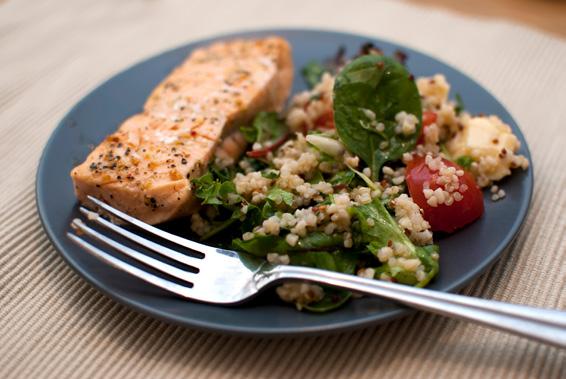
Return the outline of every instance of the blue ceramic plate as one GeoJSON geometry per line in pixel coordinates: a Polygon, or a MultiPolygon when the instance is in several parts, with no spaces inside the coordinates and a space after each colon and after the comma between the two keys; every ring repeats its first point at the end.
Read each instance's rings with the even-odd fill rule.
{"type": "MultiPolygon", "coordinates": [[[[361,44],[368,41],[373,42],[388,54],[400,49],[408,54],[407,68],[416,76],[444,73],[452,86],[452,94],[460,93],[470,113],[496,114],[512,127],[522,144],[521,153],[530,158],[526,142],[516,123],[508,112],[489,92],[463,73],[431,57],[408,48],[371,37],[328,31],[283,29],[237,33],[191,43],[148,59],[120,73],[98,87],[78,103],[65,117],[53,133],[43,152],[37,175],[37,205],[44,228],[54,245],[72,267],[91,284],[116,300],[133,308],[161,319],[191,327],[230,333],[267,336],[317,334],[354,328],[377,323],[407,314],[411,310],[378,298],[355,299],[339,310],[325,314],[299,312],[278,300],[274,294],[267,294],[249,304],[237,307],[223,307],[190,302],[170,295],[139,280],[109,267],[77,248],[65,236],[71,220],[79,215],[69,173],[72,167],[84,160],[91,148],[116,129],[125,118],[140,111],[151,90],[196,47],[208,44],[213,40],[240,37],[258,37],[274,34],[287,38],[293,47],[294,63],[297,70],[311,60],[323,60],[333,56],[339,46],[344,45],[350,55],[356,52],[361,44]]],[[[438,241],[441,247],[440,274],[429,288],[441,291],[455,291],[475,278],[497,259],[518,233],[528,210],[533,186],[533,175],[531,169],[516,172],[503,183],[507,196],[504,201],[491,202],[486,192],[486,213],[480,220],[453,235],[440,237],[438,241]]],[[[187,220],[180,220],[165,227],[176,231],[188,230],[187,220]]],[[[306,88],[298,72],[294,82],[293,92],[306,88]]]]}

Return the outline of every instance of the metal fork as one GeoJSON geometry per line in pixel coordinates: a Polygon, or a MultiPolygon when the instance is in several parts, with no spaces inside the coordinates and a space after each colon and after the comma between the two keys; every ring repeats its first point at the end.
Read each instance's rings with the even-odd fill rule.
{"type": "Polygon", "coordinates": [[[318,269],[288,265],[273,265],[239,255],[233,251],[204,245],[158,229],[126,214],[93,197],[88,197],[98,207],[124,222],[135,226],[153,235],[198,253],[194,255],[185,254],[147,239],[107,220],[96,213],[81,206],[80,211],[89,220],[172,261],[185,265],[188,269],[182,269],[152,257],[141,251],[133,249],[90,227],[80,219],[74,219],[71,225],[77,234],[68,233],[68,237],[75,243],[97,258],[136,277],[184,298],[209,303],[228,305],[241,303],[250,299],[269,286],[288,280],[303,280],[338,287],[356,292],[384,297],[418,309],[477,323],[561,347],[566,347],[566,313],[558,310],[537,308],[423,289],[318,269]],[[118,258],[93,245],[79,235],[85,235],[114,249],[123,254],[140,262],[144,265],[178,279],[185,284],[181,284],[141,269],[118,258]]]}

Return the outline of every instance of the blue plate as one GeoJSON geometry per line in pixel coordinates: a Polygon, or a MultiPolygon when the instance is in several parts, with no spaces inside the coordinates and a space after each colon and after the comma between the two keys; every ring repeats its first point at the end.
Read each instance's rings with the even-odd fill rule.
{"type": "MultiPolygon", "coordinates": [[[[270,336],[317,334],[366,326],[409,314],[409,310],[389,301],[376,298],[355,299],[339,310],[325,314],[300,312],[281,302],[272,294],[268,294],[249,304],[237,307],[223,307],[190,302],[170,295],[139,280],[109,267],[77,248],[65,236],[71,220],[79,215],[69,173],[72,167],[83,161],[91,149],[116,129],[125,118],[140,111],[151,90],[196,47],[208,44],[214,40],[238,37],[258,37],[275,34],[287,38],[292,45],[296,70],[293,92],[303,90],[305,86],[298,71],[310,60],[323,60],[333,56],[339,46],[344,45],[350,55],[356,52],[361,44],[368,41],[373,42],[389,55],[399,48],[408,54],[407,66],[415,76],[443,73],[452,85],[452,95],[460,93],[471,113],[495,114],[512,127],[522,144],[521,153],[530,158],[526,142],[516,123],[508,112],[489,92],[463,73],[429,56],[405,47],[371,37],[329,31],[284,29],[255,31],[231,34],[191,43],[148,59],[120,73],[98,87],[83,99],[67,114],[53,133],[44,150],[37,174],[37,207],[45,230],[54,245],[70,265],[91,284],[114,299],[142,312],[164,320],[196,328],[239,334],[270,336]]],[[[441,247],[440,274],[429,288],[441,291],[455,291],[471,281],[492,264],[517,235],[528,211],[533,187],[533,174],[531,170],[517,171],[503,183],[507,196],[503,201],[491,202],[486,192],[485,197],[486,213],[480,220],[453,235],[441,236],[438,241],[441,247]]],[[[188,230],[188,221],[180,220],[165,227],[175,230],[188,230]]]]}

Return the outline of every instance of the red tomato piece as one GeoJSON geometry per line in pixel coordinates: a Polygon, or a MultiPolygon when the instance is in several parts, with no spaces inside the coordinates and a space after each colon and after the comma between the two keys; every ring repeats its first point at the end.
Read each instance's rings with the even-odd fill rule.
{"type": "Polygon", "coordinates": [[[335,128],[334,121],[334,116],[333,111],[331,108],[329,111],[325,113],[318,117],[315,121],[315,127],[325,129],[333,129],[335,128]]]}
{"type": "MultiPolygon", "coordinates": [[[[461,201],[454,201],[451,205],[441,204],[434,207],[428,203],[423,190],[425,183],[429,183],[429,188],[432,190],[439,188],[445,189],[443,185],[437,184],[437,180],[440,176],[439,171],[432,171],[425,162],[425,158],[420,156],[414,155],[412,160],[408,163],[407,168],[406,180],[409,192],[414,202],[422,208],[424,212],[424,218],[430,223],[432,231],[452,232],[478,219],[484,213],[484,206],[482,193],[471,174],[465,171],[463,176],[459,177],[460,187],[464,184],[467,188],[465,191],[459,190],[462,196],[461,201]]],[[[461,167],[450,161],[443,159],[443,163],[460,171],[461,167]]]]}
{"type": "Polygon", "coordinates": [[[417,144],[423,144],[424,142],[424,132],[427,127],[432,124],[436,122],[437,118],[437,114],[435,112],[429,111],[424,111],[422,117],[422,123],[421,136],[420,134],[418,141],[417,139],[417,144]]]}

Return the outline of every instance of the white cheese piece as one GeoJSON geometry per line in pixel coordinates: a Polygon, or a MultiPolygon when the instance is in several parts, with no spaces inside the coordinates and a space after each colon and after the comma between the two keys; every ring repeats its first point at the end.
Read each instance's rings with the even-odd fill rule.
{"type": "Polygon", "coordinates": [[[529,162],[522,156],[515,155],[520,146],[520,142],[509,126],[505,124],[496,116],[482,117],[466,117],[462,117],[463,130],[456,134],[447,144],[447,148],[450,155],[455,158],[463,156],[470,156],[475,162],[472,166],[472,171],[475,175],[479,185],[483,187],[510,174],[512,168],[521,167],[526,168],[529,162]]]}
{"type": "Polygon", "coordinates": [[[477,162],[480,158],[490,156],[497,159],[504,148],[509,153],[518,151],[520,146],[520,142],[512,132],[510,127],[502,122],[497,116],[490,116],[488,117],[471,117],[464,121],[464,129],[453,138],[447,145],[450,154],[455,157],[466,155],[471,156],[477,162]]]}

